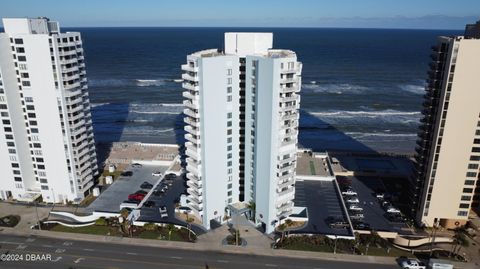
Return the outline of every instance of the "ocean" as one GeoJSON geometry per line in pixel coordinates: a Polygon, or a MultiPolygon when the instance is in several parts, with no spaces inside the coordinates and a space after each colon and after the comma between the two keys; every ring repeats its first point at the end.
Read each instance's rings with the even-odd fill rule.
{"type": "Polygon", "coordinates": [[[136,141],[151,143],[181,143],[183,134],[182,111],[182,89],[180,84],[173,81],[181,77],[180,65],[185,63],[187,54],[203,49],[223,47],[223,33],[229,31],[268,31],[274,33],[274,47],[294,50],[303,64],[299,142],[303,147],[321,151],[330,150],[372,151],[405,154],[413,154],[420,117],[421,105],[431,46],[435,44],[437,36],[462,34],[458,31],[420,30],[284,28],[265,29],[261,28],[77,28],[65,30],[81,32],[84,44],[95,137],[97,142],[136,141]]]}

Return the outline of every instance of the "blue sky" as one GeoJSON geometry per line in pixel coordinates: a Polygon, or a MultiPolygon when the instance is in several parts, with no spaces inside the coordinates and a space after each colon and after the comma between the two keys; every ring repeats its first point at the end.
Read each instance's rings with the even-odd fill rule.
{"type": "Polygon", "coordinates": [[[0,9],[0,17],[31,17],[46,16],[54,20],[60,21],[62,26],[200,26],[230,27],[234,26],[261,27],[350,27],[373,28],[409,28],[432,29],[462,29],[466,23],[471,23],[480,19],[480,0],[256,0],[224,1],[216,0],[179,0],[175,1],[159,0],[80,0],[76,1],[62,0],[1,0],[0,9]]]}

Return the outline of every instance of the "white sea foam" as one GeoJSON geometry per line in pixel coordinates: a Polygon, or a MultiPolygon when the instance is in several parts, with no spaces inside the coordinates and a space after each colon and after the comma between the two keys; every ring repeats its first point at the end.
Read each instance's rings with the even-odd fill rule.
{"type": "Polygon", "coordinates": [[[157,86],[161,86],[165,84],[165,81],[162,79],[136,79],[136,85],[140,87],[157,86]]]}
{"type": "Polygon", "coordinates": [[[399,85],[398,87],[402,90],[406,92],[412,93],[414,94],[423,95],[425,92],[425,86],[423,85],[405,84],[407,85],[399,85]]]}
{"type": "Polygon", "coordinates": [[[362,94],[366,92],[370,91],[370,88],[363,86],[345,83],[341,83],[343,84],[303,84],[302,87],[303,89],[312,91],[316,93],[343,94],[345,93],[350,94],[362,94]]]}
{"type": "Polygon", "coordinates": [[[394,110],[388,109],[390,110],[370,111],[336,111],[314,112],[308,112],[313,115],[323,117],[321,116],[328,117],[334,116],[337,117],[346,117],[365,116],[369,117],[370,116],[374,117],[383,116],[407,116],[418,115],[422,114],[420,112],[412,111],[400,111],[394,110]]]}

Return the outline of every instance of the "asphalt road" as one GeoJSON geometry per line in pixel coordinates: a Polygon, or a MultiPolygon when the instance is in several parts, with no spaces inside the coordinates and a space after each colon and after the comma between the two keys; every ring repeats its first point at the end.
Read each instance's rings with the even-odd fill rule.
{"type": "Polygon", "coordinates": [[[239,254],[230,254],[208,251],[197,251],[176,249],[134,246],[130,247],[118,244],[66,240],[29,236],[2,235],[0,239],[0,254],[15,254],[17,258],[22,257],[24,261],[0,261],[0,268],[13,268],[17,269],[28,268],[46,268],[50,269],[61,268],[123,268],[127,269],[160,268],[226,268],[230,269],[243,268],[266,268],[345,269],[353,268],[358,269],[383,269],[398,268],[398,265],[380,265],[338,261],[315,260],[239,254]],[[51,261],[26,261],[27,258],[31,258],[32,254],[51,255],[51,261]]]}

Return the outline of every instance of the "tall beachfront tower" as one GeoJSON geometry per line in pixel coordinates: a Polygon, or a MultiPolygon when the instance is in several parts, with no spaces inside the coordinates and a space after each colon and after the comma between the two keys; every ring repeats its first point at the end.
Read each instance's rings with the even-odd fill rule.
{"type": "Polygon", "coordinates": [[[41,195],[43,201],[60,203],[70,201],[78,201],[86,196],[93,185],[93,178],[97,173],[97,162],[94,142],[83,51],[80,34],[73,32],[61,33],[58,22],[50,21],[46,18],[29,19],[23,18],[3,19],[4,33],[0,33],[0,166],[3,174],[0,180],[0,199],[31,200],[41,195]]]}
{"type": "Polygon", "coordinates": [[[445,227],[452,228],[464,225],[468,219],[469,213],[472,207],[478,207],[478,182],[480,159],[480,78],[479,74],[480,66],[480,22],[475,25],[468,25],[465,36],[445,37],[439,37],[437,46],[432,47],[433,51],[430,67],[427,91],[425,97],[422,124],[418,142],[416,159],[418,200],[417,222],[426,226],[441,225],[445,227]]]}
{"type": "Polygon", "coordinates": [[[272,50],[273,37],[272,33],[226,33],[224,50],[215,49],[200,51],[187,56],[187,64],[182,66],[185,103],[186,142],[188,199],[189,205],[201,219],[205,227],[209,228],[212,220],[222,223],[228,214],[229,206],[240,203],[256,203],[256,221],[264,226],[266,232],[270,233],[283,217],[289,216],[293,206],[298,126],[298,118],[301,65],[297,60],[294,52],[287,50],[272,50]]]}

